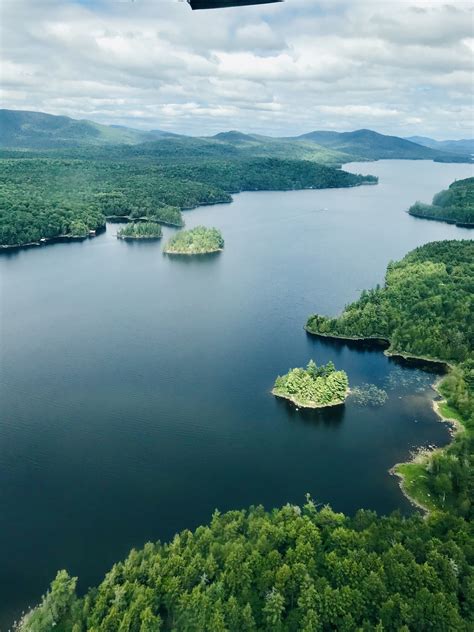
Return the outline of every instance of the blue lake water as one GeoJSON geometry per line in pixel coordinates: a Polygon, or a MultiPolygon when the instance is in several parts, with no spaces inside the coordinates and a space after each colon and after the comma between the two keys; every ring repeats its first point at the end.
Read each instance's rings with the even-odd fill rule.
{"type": "Polygon", "coordinates": [[[382,283],[386,265],[420,244],[439,239],[470,238],[471,232],[451,225],[412,218],[404,211],[416,200],[430,201],[433,194],[455,179],[472,175],[472,166],[412,161],[384,161],[346,165],[348,170],[379,175],[380,185],[338,190],[242,193],[230,204],[199,208],[185,213],[186,226],[213,225],[222,230],[226,243],[224,253],[210,258],[169,259],[161,251],[172,229],[165,229],[163,243],[128,243],[114,238],[118,225],[109,225],[106,233],[88,241],[19,251],[0,257],[2,316],[1,320],[0,521],[0,630],[5,628],[21,610],[36,602],[59,567],[80,576],[82,589],[97,582],[113,563],[148,540],[168,539],[178,530],[207,522],[214,508],[224,510],[262,503],[268,508],[289,502],[301,504],[307,491],[317,500],[349,513],[361,506],[383,512],[412,510],[387,470],[417,446],[447,442],[448,431],[431,410],[433,374],[399,365],[376,350],[353,349],[307,336],[302,328],[309,313],[336,314],[363,289],[382,283]],[[347,370],[352,386],[369,381],[388,390],[389,402],[380,409],[361,408],[349,400],[345,407],[323,411],[298,411],[269,394],[276,376],[312,358],[347,370]]]}

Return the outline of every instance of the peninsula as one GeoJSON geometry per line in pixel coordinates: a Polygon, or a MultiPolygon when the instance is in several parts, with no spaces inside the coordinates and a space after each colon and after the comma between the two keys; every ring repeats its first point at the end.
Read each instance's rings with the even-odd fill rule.
{"type": "Polygon", "coordinates": [[[349,393],[347,374],[343,371],[337,371],[332,361],[319,367],[311,359],[306,368],[293,368],[286,375],[277,377],[272,392],[275,396],[289,400],[297,406],[303,408],[321,408],[343,404],[349,393]]]}
{"type": "Polygon", "coordinates": [[[454,181],[447,190],[443,190],[435,195],[431,204],[425,204],[418,201],[409,208],[409,214],[416,217],[453,223],[460,226],[474,228],[474,177],[470,177],[465,179],[454,181]]]}
{"type": "Polygon", "coordinates": [[[207,228],[203,226],[199,226],[187,231],[181,231],[169,240],[164,251],[166,254],[177,255],[199,255],[220,252],[224,247],[224,240],[219,230],[215,228],[207,228]]]}

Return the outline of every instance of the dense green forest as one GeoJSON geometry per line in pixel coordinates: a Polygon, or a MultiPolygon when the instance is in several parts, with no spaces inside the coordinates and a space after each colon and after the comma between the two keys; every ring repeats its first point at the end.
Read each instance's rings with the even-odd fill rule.
{"type": "Polygon", "coordinates": [[[224,248],[224,240],[219,230],[215,228],[209,228],[202,226],[198,226],[190,230],[178,232],[175,236],[170,239],[166,245],[164,252],[170,254],[194,255],[218,252],[224,248]]]}
{"type": "Polygon", "coordinates": [[[272,392],[276,396],[288,399],[300,407],[316,408],[343,403],[347,397],[349,384],[347,374],[343,371],[336,371],[333,362],[318,367],[311,359],[306,368],[294,368],[283,376],[277,376],[272,392]]]}
{"type": "Polygon", "coordinates": [[[319,509],[309,497],[304,507],[287,505],[268,514],[260,506],[246,511],[215,512],[209,525],[180,533],[168,544],[147,544],[139,551],[133,550],[125,561],[115,564],[98,588],[90,590],[84,598],[78,599],[75,592],[76,580],[63,571],[57,577],[41,605],[19,625],[22,632],[149,632],[315,632],[332,631],[443,632],[472,630],[474,623],[473,526],[453,515],[435,514],[425,519],[416,514],[407,519],[397,515],[381,518],[372,512],[360,511],[351,519],[326,508],[319,509]]]}
{"type": "Polygon", "coordinates": [[[132,222],[119,229],[116,236],[121,239],[159,239],[162,235],[162,230],[160,225],[155,222],[132,222]]]}
{"type": "Polygon", "coordinates": [[[135,219],[142,218],[176,226],[184,225],[180,209],[194,208],[198,205],[231,202],[231,192],[247,190],[318,188],[351,186],[376,181],[373,177],[356,175],[307,161],[280,160],[269,158],[255,159],[249,162],[235,161],[197,160],[194,154],[179,164],[145,159],[141,152],[123,162],[113,160],[114,152],[107,160],[23,158],[0,160],[0,245],[17,245],[37,241],[42,238],[87,231],[104,226],[106,217],[135,219]]]}
{"type": "Polygon", "coordinates": [[[474,242],[466,240],[433,242],[414,250],[399,262],[388,264],[385,287],[363,292],[359,300],[347,306],[339,318],[312,315],[305,326],[310,333],[350,338],[384,338],[390,342],[389,352],[442,360],[453,365],[448,375],[438,389],[447,398],[447,408],[440,411],[448,417],[457,419],[464,428],[446,450],[427,456],[417,463],[400,466],[397,470],[405,476],[405,489],[423,504],[431,508],[448,509],[471,519],[474,515],[472,500],[474,496],[474,321],[474,242]]]}
{"type": "Polygon", "coordinates": [[[450,222],[458,224],[474,226],[474,177],[453,182],[447,190],[444,190],[435,195],[431,204],[425,204],[418,201],[409,209],[409,213],[414,216],[424,218],[450,222]]]}

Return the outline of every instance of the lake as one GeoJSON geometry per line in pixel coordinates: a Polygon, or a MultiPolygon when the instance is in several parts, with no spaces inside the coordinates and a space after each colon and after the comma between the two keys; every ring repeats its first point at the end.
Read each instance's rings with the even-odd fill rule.
{"type": "Polygon", "coordinates": [[[0,257],[2,288],[0,466],[0,629],[4,630],[23,609],[37,602],[59,567],[79,576],[81,589],[98,582],[112,564],[149,540],[168,539],[178,530],[207,522],[216,507],[221,511],[262,503],[268,508],[289,502],[301,504],[309,492],[317,502],[351,514],[360,506],[383,512],[413,510],[388,470],[417,446],[448,442],[448,430],[431,411],[433,373],[402,366],[379,351],[356,349],[307,336],[302,327],[311,312],[335,315],[363,289],[382,283],[387,263],[423,243],[439,239],[470,238],[470,230],[410,217],[405,211],[415,200],[431,201],[432,195],[456,179],[472,175],[472,166],[421,161],[382,161],[345,165],[350,171],[379,175],[380,185],[346,189],[243,193],[235,196],[233,204],[204,207],[184,213],[187,227],[203,224],[221,228],[226,243],[224,253],[206,258],[166,258],[161,250],[174,229],[165,228],[162,243],[124,242],[114,238],[119,225],[109,224],[106,233],[87,241],[18,251],[0,257]],[[331,360],[348,374],[352,386],[369,381],[388,390],[388,403],[380,409],[362,408],[349,400],[344,407],[322,411],[298,411],[269,394],[276,376],[292,367],[305,365],[311,357],[319,363],[331,360]]]}

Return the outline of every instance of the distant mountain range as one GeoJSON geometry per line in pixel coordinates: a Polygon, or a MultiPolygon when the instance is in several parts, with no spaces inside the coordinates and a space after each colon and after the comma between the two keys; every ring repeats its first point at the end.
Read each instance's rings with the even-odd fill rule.
{"type": "Polygon", "coordinates": [[[54,150],[95,151],[102,151],[111,146],[116,146],[116,151],[125,155],[130,151],[178,159],[181,153],[197,155],[201,152],[207,157],[272,157],[310,160],[327,164],[341,164],[346,162],[385,159],[429,159],[442,162],[470,162],[474,141],[437,141],[421,137],[407,139],[380,134],[371,130],[362,129],[352,132],[314,131],[297,137],[277,138],[234,131],[223,132],[211,137],[196,138],[174,134],[160,130],[144,131],[126,127],[102,125],[89,120],[80,120],[38,112],[1,109],[0,114],[0,148],[11,150],[49,151],[54,150]]]}
{"type": "Polygon", "coordinates": [[[310,140],[325,147],[367,159],[382,159],[403,158],[416,159],[439,158],[438,150],[424,146],[408,140],[394,136],[383,135],[368,129],[362,129],[357,131],[340,133],[329,131],[316,131],[297,137],[303,140],[310,140]]]}
{"type": "Polygon", "coordinates": [[[453,152],[458,154],[463,153],[474,154],[474,139],[448,140],[442,141],[438,141],[428,137],[418,136],[413,136],[405,139],[424,146],[443,151],[453,152]]]}

